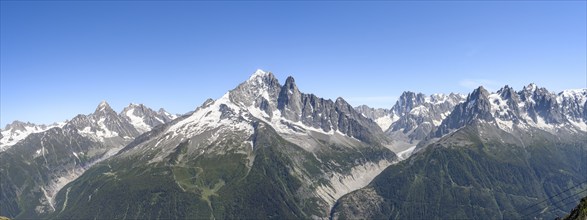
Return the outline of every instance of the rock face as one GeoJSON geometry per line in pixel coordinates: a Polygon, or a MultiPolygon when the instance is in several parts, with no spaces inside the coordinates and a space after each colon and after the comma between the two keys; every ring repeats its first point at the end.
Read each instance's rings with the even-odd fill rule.
{"type": "Polygon", "coordinates": [[[129,139],[138,136],[139,132],[132,124],[120,117],[118,115],[105,101],[102,101],[93,113],[89,115],[78,115],[68,122],[66,126],[70,126],[80,131],[82,134],[100,141],[105,141],[109,139],[129,139]]]}
{"type": "MultiPolygon", "coordinates": [[[[391,109],[377,108],[372,108],[366,105],[361,105],[356,107],[355,108],[355,109],[366,117],[374,120],[385,117],[386,116],[391,115],[392,111],[391,109]]],[[[386,126],[378,123],[382,129],[384,131],[388,129],[390,124],[386,126]]]]}
{"type": "Polygon", "coordinates": [[[163,109],[161,109],[157,112],[156,112],[142,104],[130,104],[129,106],[125,107],[119,115],[119,117],[124,119],[130,123],[139,133],[143,133],[149,131],[156,126],[167,123],[176,118],[177,117],[168,113],[163,109]]]}
{"type": "Polygon", "coordinates": [[[240,85],[229,93],[231,102],[253,107],[258,109],[271,118],[277,114],[282,118],[291,122],[297,123],[326,132],[336,131],[363,141],[368,141],[374,136],[381,136],[382,132],[378,125],[356,111],[354,108],[343,99],[339,98],[335,101],[323,99],[311,94],[305,94],[300,92],[293,77],[288,77],[282,87],[272,73],[257,72],[248,80],[240,85]]]}
{"type": "Polygon", "coordinates": [[[439,126],[443,119],[449,115],[457,104],[461,103],[466,99],[463,95],[451,93],[447,95],[443,94],[436,94],[428,96],[421,93],[416,93],[407,91],[403,93],[393,107],[389,109],[375,109],[364,106],[359,106],[354,108],[360,113],[376,122],[394,142],[393,146],[400,146],[396,151],[397,153],[417,144],[428,136],[430,132],[434,130],[439,126]]]}
{"type": "Polygon", "coordinates": [[[392,109],[395,114],[400,116],[398,121],[393,123],[390,129],[390,133],[395,133],[400,132],[406,135],[410,141],[420,140],[427,136],[433,129],[437,127],[444,118],[452,111],[455,106],[463,101],[463,96],[452,93],[448,95],[441,94],[437,94],[426,97],[420,93],[416,94],[411,92],[404,92],[392,109]]]}
{"type": "Polygon", "coordinates": [[[68,183],[75,179],[94,164],[111,156],[146,130],[170,121],[170,114],[163,111],[157,113],[143,105],[129,105],[122,113],[118,114],[105,102],[101,102],[92,114],[86,115],[79,115],[68,121],[47,126],[29,123],[15,122],[9,125],[2,132],[12,145],[1,145],[7,147],[6,151],[0,152],[1,195],[0,200],[0,215],[22,218],[33,218],[57,211],[55,207],[55,197],[58,191],[68,183]]]}
{"type": "Polygon", "coordinates": [[[548,91],[544,88],[538,88],[535,84],[530,84],[518,92],[514,91],[511,87],[506,86],[494,93],[490,94],[482,87],[478,88],[470,94],[465,102],[456,106],[454,110],[442,123],[435,132],[434,137],[441,137],[455,130],[463,127],[476,121],[481,121],[493,124],[506,131],[525,130],[533,128],[540,129],[555,133],[562,132],[566,133],[571,132],[587,132],[585,112],[585,105],[587,98],[587,89],[563,91],[557,95],[548,91]]]}
{"type": "Polygon", "coordinates": [[[479,87],[479,88],[475,90],[469,95],[464,103],[457,105],[454,109],[438,128],[435,135],[439,137],[449,133],[451,131],[462,127],[467,124],[469,124],[476,120],[492,120],[491,109],[491,105],[488,98],[489,94],[483,87],[479,87]]]}

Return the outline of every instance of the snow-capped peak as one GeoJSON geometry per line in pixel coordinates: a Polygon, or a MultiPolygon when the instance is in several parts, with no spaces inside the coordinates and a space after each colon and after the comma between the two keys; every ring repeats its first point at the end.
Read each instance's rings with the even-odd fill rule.
{"type": "Polygon", "coordinates": [[[573,89],[565,90],[559,93],[558,96],[559,97],[557,101],[560,103],[565,99],[577,99],[579,102],[579,104],[584,105],[587,100],[587,88],[583,88],[585,89],[573,89]]]}
{"type": "Polygon", "coordinates": [[[151,129],[151,126],[147,125],[144,121],[144,120],[145,119],[140,116],[135,115],[135,108],[129,108],[128,111],[126,111],[125,115],[130,119],[130,123],[140,132],[145,132],[151,129]]]}
{"type": "Polygon", "coordinates": [[[536,86],[536,84],[532,83],[520,90],[522,91],[517,92],[507,85],[496,92],[489,93],[480,87],[471,93],[466,102],[456,108],[460,112],[447,120],[443,121],[444,127],[440,128],[441,132],[436,134],[446,134],[449,130],[443,128],[450,125],[454,129],[464,126],[467,121],[478,120],[488,123],[493,123],[503,130],[510,132],[517,129],[522,129],[535,128],[556,133],[568,130],[572,132],[587,131],[587,111],[584,109],[587,101],[587,89],[582,89],[566,90],[557,94],[550,92],[544,88],[536,86]]]}
{"type": "Polygon", "coordinates": [[[141,133],[151,130],[154,126],[168,122],[174,119],[176,117],[162,109],[160,109],[158,113],[142,104],[136,104],[132,103],[125,107],[120,114],[120,116],[128,121],[135,129],[141,133]]]}
{"type": "Polygon", "coordinates": [[[250,87],[254,87],[265,90],[269,88],[275,86],[280,87],[278,80],[275,77],[271,72],[266,72],[262,70],[258,69],[247,81],[241,84],[246,84],[250,86],[250,87]]]}
{"type": "Polygon", "coordinates": [[[281,86],[278,81],[271,72],[265,72],[261,70],[257,70],[248,80],[240,84],[229,92],[229,98],[233,103],[242,104],[245,106],[249,106],[253,104],[259,104],[263,101],[258,99],[262,98],[273,105],[276,103],[279,93],[281,86]]]}
{"type": "Polygon", "coordinates": [[[253,129],[247,120],[238,121],[234,119],[240,117],[232,117],[229,119],[225,119],[226,115],[235,114],[239,115],[242,118],[249,118],[242,114],[244,114],[242,107],[234,104],[229,97],[231,93],[226,93],[220,98],[204,107],[200,108],[195,111],[188,117],[176,123],[167,130],[172,131],[174,135],[178,134],[183,134],[187,136],[192,136],[199,134],[208,129],[212,129],[216,128],[225,129],[243,130],[249,134],[252,134],[253,129]]]}
{"type": "Polygon", "coordinates": [[[244,131],[248,134],[252,133],[251,123],[255,120],[260,120],[272,127],[287,140],[298,143],[299,136],[309,136],[319,133],[360,140],[367,137],[362,134],[370,135],[365,132],[356,132],[360,129],[373,129],[374,132],[381,131],[374,122],[359,115],[344,99],[339,98],[335,101],[322,99],[310,94],[300,93],[294,83],[294,79],[290,77],[284,85],[279,84],[278,80],[269,72],[257,71],[251,78],[230,91],[216,101],[200,107],[190,114],[183,117],[182,120],[176,121],[168,129],[174,135],[194,136],[206,131],[230,129],[237,131],[244,131]]]}
{"type": "Polygon", "coordinates": [[[101,101],[99,105],[97,107],[95,111],[96,112],[108,112],[113,111],[109,104],[104,100],[102,101],[101,101]]]}
{"type": "Polygon", "coordinates": [[[538,88],[536,84],[534,83],[530,83],[529,85],[525,86],[524,86],[523,90],[531,92],[533,92],[538,88]]]}
{"type": "Polygon", "coordinates": [[[143,106],[143,104],[130,103],[128,107],[138,107],[143,106]]]}
{"type": "Polygon", "coordinates": [[[29,122],[22,122],[17,120],[9,124],[7,124],[4,130],[11,130],[9,129],[18,130],[24,130],[26,127],[35,126],[35,125],[29,122]]]}
{"type": "Polygon", "coordinates": [[[164,115],[168,117],[169,119],[173,120],[177,118],[179,116],[170,113],[165,110],[164,108],[160,108],[158,111],[158,112],[160,115],[164,115]]]}
{"type": "Polygon", "coordinates": [[[0,142],[0,152],[6,150],[11,146],[26,138],[30,134],[42,132],[54,127],[63,127],[64,123],[55,123],[49,126],[45,125],[37,125],[29,122],[23,123],[25,122],[15,121],[14,122],[6,126],[6,129],[1,131],[0,142]]]}
{"type": "Polygon", "coordinates": [[[109,104],[104,100],[102,100],[98,106],[98,107],[102,109],[103,108],[109,107],[109,104]]]}
{"type": "Polygon", "coordinates": [[[263,70],[259,69],[257,69],[249,79],[250,80],[252,80],[259,77],[264,77],[271,73],[269,72],[267,72],[263,70]]]}

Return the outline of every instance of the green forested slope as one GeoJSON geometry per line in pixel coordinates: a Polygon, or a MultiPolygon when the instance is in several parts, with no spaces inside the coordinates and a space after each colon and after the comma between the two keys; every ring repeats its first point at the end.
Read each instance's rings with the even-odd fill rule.
{"type": "Polygon", "coordinates": [[[521,146],[494,141],[481,140],[476,129],[464,129],[451,136],[452,140],[438,143],[456,143],[454,139],[467,140],[460,146],[432,145],[423,151],[400,163],[389,167],[367,187],[341,198],[333,211],[333,217],[353,219],[359,217],[381,219],[520,219],[536,217],[552,219],[563,214],[571,208],[556,199],[571,195],[587,186],[577,187],[536,206],[532,205],[556,195],[587,180],[587,149],[584,142],[561,140],[553,137],[536,139],[521,146]],[[359,204],[363,201],[374,200],[371,198],[379,198],[369,205],[359,204]]]}

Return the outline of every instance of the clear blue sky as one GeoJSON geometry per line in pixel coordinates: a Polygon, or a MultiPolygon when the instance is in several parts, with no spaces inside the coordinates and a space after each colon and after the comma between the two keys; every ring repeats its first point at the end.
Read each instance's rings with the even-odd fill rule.
{"type": "Polygon", "coordinates": [[[480,84],[492,90],[507,84],[517,89],[532,82],[554,91],[587,87],[586,1],[563,2],[531,1],[377,2],[222,2],[96,1],[86,2],[2,1],[0,34],[1,126],[16,119],[38,123],[48,123],[70,119],[79,113],[90,114],[101,100],[107,100],[117,112],[130,103],[143,103],[154,109],[162,107],[173,113],[184,113],[194,109],[209,97],[217,98],[246,79],[258,68],[273,72],[282,83],[291,74],[302,91],[333,99],[341,96],[354,105],[367,104],[376,107],[391,107],[403,90],[418,91],[428,94],[454,92],[467,93],[480,84]]]}

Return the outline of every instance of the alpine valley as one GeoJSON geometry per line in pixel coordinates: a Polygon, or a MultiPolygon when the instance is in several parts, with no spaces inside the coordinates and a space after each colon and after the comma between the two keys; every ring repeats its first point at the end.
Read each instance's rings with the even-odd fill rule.
{"type": "Polygon", "coordinates": [[[492,93],[481,86],[468,94],[434,94],[429,96],[405,91],[390,109],[379,109],[363,106],[353,107],[341,97],[333,101],[300,91],[293,77],[288,77],[282,85],[271,72],[257,70],[250,78],[215,100],[209,99],[193,111],[177,116],[162,109],[155,111],[143,105],[131,104],[117,114],[106,102],[100,103],[93,114],[77,116],[67,121],[50,125],[39,125],[15,121],[0,132],[0,216],[18,219],[326,219],[551,219],[567,215],[585,194],[587,186],[587,88],[553,92],[531,83],[518,91],[506,86],[492,93]]]}

